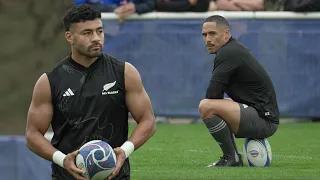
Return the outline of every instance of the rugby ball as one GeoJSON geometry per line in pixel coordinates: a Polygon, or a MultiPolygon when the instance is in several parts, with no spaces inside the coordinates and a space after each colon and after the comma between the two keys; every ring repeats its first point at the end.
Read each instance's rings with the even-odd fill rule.
{"type": "Polygon", "coordinates": [[[79,150],[79,153],[76,158],[76,165],[77,167],[85,172],[84,177],[88,178],[92,180],[105,180],[113,171],[116,165],[116,156],[114,152],[112,147],[107,143],[103,141],[99,140],[94,140],[89,142],[88,142],[82,146],[79,150]]]}
{"type": "Polygon", "coordinates": [[[244,143],[243,150],[244,159],[248,166],[255,167],[265,167],[270,166],[272,158],[272,154],[271,147],[267,139],[258,139],[246,138],[244,143]]]}

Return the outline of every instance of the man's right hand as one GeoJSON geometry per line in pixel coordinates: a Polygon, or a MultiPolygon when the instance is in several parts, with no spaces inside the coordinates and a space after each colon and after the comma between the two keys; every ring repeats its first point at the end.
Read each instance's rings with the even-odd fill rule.
{"type": "Polygon", "coordinates": [[[80,150],[77,150],[73,152],[66,155],[66,156],[63,163],[64,167],[72,176],[78,180],[89,180],[89,179],[82,176],[85,172],[81,170],[78,168],[77,167],[75,163],[76,156],[78,155],[79,151],[80,150]]]}

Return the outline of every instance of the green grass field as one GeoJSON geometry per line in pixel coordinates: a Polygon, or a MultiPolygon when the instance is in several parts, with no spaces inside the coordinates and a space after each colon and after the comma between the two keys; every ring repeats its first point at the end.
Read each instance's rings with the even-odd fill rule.
{"type": "MultiPolygon", "coordinates": [[[[270,167],[260,168],[247,166],[235,168],[206,168],[207,165],[215,161],[220,157],[221,153],[220,149],[211,136],[203,124],[188,124],[180,125],[158,124],[156,133],[145,145],[131,155],[131,172],[133,180],[156,180],[161,179],[170,180],[174,180],[218,179],[244,179],[248,180],[271,179],[280,179],[284,180],[295,179],[320,179],[320,123],[300,123],[298,124],[281,124],[276,134],[268,139],[271,145],[273,157],[270,167]]],[[[242,153],[244,139],[237,139],[238,150],[242,153]]],[[[136,126],[131,124],[130,131],[136,126]]]]}

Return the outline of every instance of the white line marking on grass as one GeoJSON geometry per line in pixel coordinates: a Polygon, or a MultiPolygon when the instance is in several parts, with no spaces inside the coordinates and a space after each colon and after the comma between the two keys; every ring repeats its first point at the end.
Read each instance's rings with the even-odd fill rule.
{"type": "MultiPolygon", "coordinates": [[[[213,150],[194,149],[182,149],[176,148],[178,149],[164,148],[143,148],[143,150],[152,151],[180,151],[178,152],[184,151],[188,152],[203,153],[209,153],[215,151],[213,150]]],[[[285,155],[273,154],[272,156],[275,158],[279,159],[283,158],[284,159],[289,159],[306,160],[312,160],[316,158],[311,156],[292,155],[285,155]]],[[[244,153],[240,152],[238,152],[242,155],[244,153]]]]}
{"type": "Polygon", "coordinates": [[[277,155],[272,155],[273,157],[281,159],[282,158],[287,159],[291,159],[306,160],[312,160],[315,158],[310,156],[305,156],[291,155],[279,155],[275,154],[277,155]]]}
{"type": "Polygon", "coordinates": [[[207,153],[212,151],[209,150],[193,149],[182,149],[176,148],[178,149],[163,148],[143,148],[143,150],[154,151],[185,151],[192,152],[203,153],[207,153]]]}

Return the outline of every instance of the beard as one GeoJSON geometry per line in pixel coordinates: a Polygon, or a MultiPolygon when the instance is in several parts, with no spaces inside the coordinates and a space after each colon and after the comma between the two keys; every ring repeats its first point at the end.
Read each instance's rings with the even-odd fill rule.
{"type": "Polygon", "coordinates": [[[103,47],[101,46],[98,47],[100,48],[92,48],[92,46],[91,46],[87,48],[83,47],[77,49],[79,50],[77,50],[79,54],[80,54],[87,57],[92,58],[98,57],[102,55],[103,51],[102,52],[103,47]]]}

